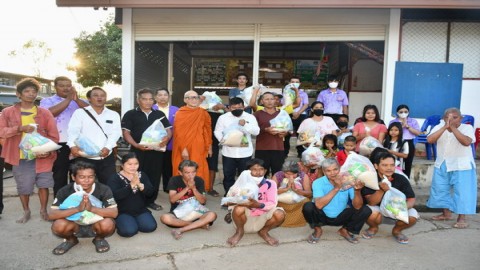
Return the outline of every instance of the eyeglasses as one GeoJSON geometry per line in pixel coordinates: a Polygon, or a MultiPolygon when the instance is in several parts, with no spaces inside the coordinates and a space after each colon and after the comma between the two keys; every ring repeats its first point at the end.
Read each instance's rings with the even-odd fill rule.
{"type": "Polygon", "coordinates": [[[184,98],[189,99],[191,99],[196,100],[200,98],[199,96],[188,96],[184,98]]]}

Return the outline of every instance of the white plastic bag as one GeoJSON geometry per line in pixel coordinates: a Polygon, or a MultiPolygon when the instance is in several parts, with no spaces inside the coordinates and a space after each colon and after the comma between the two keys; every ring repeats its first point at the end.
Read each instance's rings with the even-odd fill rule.
{"type": "Polygon", "coordinates": [[[342,183],[343,189],[347,189],[353,186],[357,180],[358,180],[364,183],[366,187],[376,190],[380,189],[379,188],[377,174],[375,169],[373,165],[368,158],[357,154],[353,152],[348,155],[346,160],[344,164],[340,169],[340,175],[342,178],[342,183]]]}
{"type": "Polygon", "coordinates": [[[298,137],[297,140],[297,145],[302,145],[311,144],[315,142],[321,142],[321,135],[319,131],[318,131],[314,128],[310,129],[307,129],[301,132],[298,137]]]}
{"type": "MultiPolygon", "coordinates": [[[[406,202],[406,196],[402,192],[397,189],[390,186],[390,188],[384,195],[380,205],[380,212],[385,216],[393,219],[400,220],[408,224],[409,223],[408,208],[406,202]]],[[[391,185],[387,178],[381,181],[385,182],[391,185]]]]}
{"type": "MultiPolygon", "coordinates": [[[[278,202],[280,202],[288,204],[294,204],[300,202],[305,199],[305,197],[301,195],[300,195],[295,192],[291,190],[287,190],[289,191],[282,193],[278,195],[278,202]]],[[[302,179],[298,177],[293,180],[295,188],[299,189],[303,188],[302,181],[301,183],[302,179]]],[[[280,188],[286,188],[290,180],[287,178],[283,178],[281,185],[280,183],[280,188]]]]}
{"type": "MultiPolygon", "coordinates": [[[[67,217],[66,219],[74,222],[80,225],[88,225],[93,224],[105,218],[86,210],[76,213],[72,215],[67,217]]],[[[75,185],[76,192],[72,194],[68,197],[60,204],[59,209],[65,210],[66,209],[74,208],[79,206],[83,199],[84,194],[88,194],[88,193],[84,192],[81,186],[75,185]]],[[[93,207],[103,208],[102,202],[92,195],[90,193],[89,195],[89,200],[93,207]]]]}
{"type": "Polygon", "coordinates": [[[325,159],[323,153],[320,148],[316,147],[313,143],[302,153],[302,163],[306,166],[317,166],[317,167],[321,166],[321,162],[325,159]]]}
{"type": "Polygon", "coordinates": [[[379,147],[384,148],[382,144],[375,138],[371,136],[367,136],[360,142],[359,149],[359,154],[368,157],[376,147],[379,147]]]}
{"type": "MultiPolygon", "coordinates": [[[[212,111],[212,108],[216,105],[220,103],[221,104],[222,103],[222,99],[217,95],[215,91],[211,91],[211,92],[206,91],[201,95],[205,97],[205,98],[200,105],[200,107],[204,108],[204,109],[212,111]]],[[[218,112],[222,113],[225,111],[221,110],[220,110],[214,112],[218,112]]]]}
{"type": "Polygon", "coordinates": [[[163,139],[163,138],[167,136],[167,132],[159,118],[157,119],[143,132],[142,137],[139,143],[141,145],[146,146],[154,150],[163,152],[166,150],[166,146],[162,147],[159,146],[159,145],[163,139]]]}
{"type": "Polygon", "coordinates": [[[294,90],[291,88],[293,87],[292,84],[289,84],[285,86],[282,93],[283,97],[283,107],[286,107],[293,104],[294,103],[296,98],[296,94],[294,90]]]}
{"type": "Polygon", "coordinates": [[[80,156],[89,158],[90,157],[97,157],[100,155],[101,149],[87,137],[85,136],[80,135],[75,141],[75,145],[80,148],[79,152],[80,156]]]}
{"type": "Polygon", "coordinates": [[[250,170],[244,170],[240,175],[233,186],[229,190],[226,197],[222,198],[221,205],[225,205],[229,203],[238,204],[247,203],[250,198],[257,200],[258,196],[259,188],[255,181],[252,178],[250,170]]]}
{"type": "Polygon", "coordinates": [[[193,221],[199,218],[204,214],[208,212],[209,210],[208,208],[201,204],[193,197],[190,198],[185,200],[178,205],[173,211],[176,217],[182,220],[187,221],[193,221]]]}
{"type": "Polygon", "coordinates": [[[241,92],[237,97],[241,98],[244,102],[244,106],[246,107],[248,106],[250,101],[253,94],[253,85],[242,90],[241,92]]]}
{"type": "Polygon", "coordinates": [[[291,119],[287,112],[283,110],[280,110],[279,114],[277,116],[270,120],[270,125],[277,131],[292,131],[293,129],[293,124],[291,119]]]}
{"type": "Polygon", "coordinates": [[[27,133],[22,139],[19,146],[23,153],[25,158],[31,160],[35,159],[36,155],[41,154],[45,154],[52,151],[56,151],[62,147],[51,140],[41,135],[37,131],[37,124],[29,124],[34,127],[34,131],[31,133],[27,133]]]}
{"type": "Polygon", "coordinates": [[[247,147],[249,146],[249,142],[247,137],[241,129],[241,128],[238,124],[234,124],[223,131],[223,137],[220,143],[222,145],[233,147],[247,147]]]}

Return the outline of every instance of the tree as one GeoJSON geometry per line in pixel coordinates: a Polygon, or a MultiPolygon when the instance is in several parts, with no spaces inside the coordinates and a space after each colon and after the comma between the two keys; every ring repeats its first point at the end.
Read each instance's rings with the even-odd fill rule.
{"type": "Polygon", "coordinates": [[[121,34],[121,29],[117,27],[112,19],[104,24],[99,31],[92,34],[87,34],[86,32],[82,32],[79,37],[74,39],[77,50],[75,54],[76,59],[79,61],[79,65],[71,69],[75,70],[77,75],[77,81],[85,87],[94,86],[101,86],[106,82],[121,84],[121,47],[122,43],[121,34]]]}
{"type": "Polygon", "coordinates": [[[23,62],[27,65],[31,63],[33,68],[34,76],[41,77],[43,68],[47,59],[51,56],[52,52],[52,48],[48,47],[47,43],[43,41],[39,41],[32,39],[24,44],[20,50],[14,50],[9,52],[9,56],[14,57],[21,57],[23,62]]]}

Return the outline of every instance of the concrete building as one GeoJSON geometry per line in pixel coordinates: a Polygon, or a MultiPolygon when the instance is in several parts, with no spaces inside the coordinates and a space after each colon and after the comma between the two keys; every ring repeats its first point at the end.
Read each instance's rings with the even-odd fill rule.
{"type": "Polygon", "coordinates": [[[480,1],[472,0],[455,1],[413,0],[398,1],[378,0],[346,0],[342,1],[310,0],[287,1],[261,0],[226,1],[210,0],[195,1],[113,0],[96,1],[90,0],[57,0],[57,6],[116,7],[117,21],[123,29],[123,76],[122,112],[133,108],[135,91],[143,87],[166,87],[173,91],[173,104],[181,104],[184,91],[191,89],[217,89],[223,91],[235,85],[234,81],[236,72],[246,72],[254,82],[281,88],[292,74],[301,74],[303,85],[313,98],[325,85],[325,78],[329,73],[342,77],[341,87],[348,92],[350,102],[350,119],[358,118],[365,104],[376,104],[381,110],[381,117],[388,122],[397,104],[406,103],[411,107],[411,115],[421,120],[434,113],[441,114],[446,107],[457,106],[465,113],[480,119],[480,110],[476,108],[480,78],[480,1]]]}

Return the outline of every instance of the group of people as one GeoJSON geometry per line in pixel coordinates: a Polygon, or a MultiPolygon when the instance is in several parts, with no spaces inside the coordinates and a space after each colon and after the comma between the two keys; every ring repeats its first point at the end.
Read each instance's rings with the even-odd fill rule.
{"type": "MultiPolygon", "coordinates": [[[[229,205],[224,221],[235,224],[235,232],[226,242],[234,247],[246,233],[257,232],[269,245],[276,246],[280,242],[268,233],[277,226],[294,227],[309,224],[314,231],[308,237],[308,243],[318,243],[325,225],[341,226],[338,233],[351,243],[358,243],[357,234],[366,239],[374,237],[383,219],[378,206],[391,186],[405,194],[408,208],[408,222],[396,220],[392,232],[396,242],[407,244],[409,239],[401,232],[415,224],[420,215],[414,210],[415,196],[408,179],[414,154],[413,138],[420,133],[418,122],[408,116],[409,107],[401,104],[397,109],[398,116],[386,128],[375,105],[367,105],[353,127],[349,127],[347,95],[338,88],[338,78],[329,77],[329,88],[320,92],[316,101],[309,105],[298,77],[291,77],[290,84],[296,98],[291,105],[283,106],[281,95],[255,88],[248,104],[239,96],[248,83],[248,76],[240,73],[237,77],[238,87],[230,91],[228,104],[218,103],[206,109],[200,106],[204,97],[191,90],[184,94],[184,106],[179,108],[170,104],[170,92],[162,88],[155,91],[141,89],[137,91],[137,107],[120,116],[106,107],[106,91],[96,86],[87,92],[87,100],[80,99],[70,79],[61,76],[54,80],[56,95],[42,99],[39,107],[34,103],[41,85],[34,79],[28,77],[17,84],[18,104],[3,110],[0,116],[0,136],[3,140],[2,158],[13,166],[13,173],[24,212],[17,223],[26,223],[30,218],[29,197],[37,185],[40,202],[40,217],[45,220],[53,220],[52,232],[65,240],[52,251],[60,256],[77,244],[79,237],[92,237],[97,252],[106,252],[111,248],[105,239],[116,231],[120,236],[130,237],[140,232],[156,231],[157,223],[150,210],[163,210],[157,202],[161,181],[171,204],[169,212],[160,216],[160,221],[172,228],[171,235],[179,240],[185,232],[200,228],[209,230],[218,215],[206,207],[207,194],[217,197],[219,193],[213,189],[220,153],[222,158],[224,196],[228,195],[238,176],[244,172],[259,188],[258,196],[245,203],[229,205]],[[388,149],[370,157],[376,169],[380,190],[373,190],[358,182],[350,189],[343,190],[339,171],[349,154],[359,150],[360,141],[369,136],[376,138],[388,149]],[[284,109],[291,117],[298,137],[313,130],[319,140],[297,146],[299,157],[308,144],[318,144],[325,158],[321,166],[286,160],[286,141],[293,133],[272,128],[269,122],[281,113],[284,109]],[[18,147],[23,137],[33,131],[61,145],[59,150],[35,155],[35,159],[28,159],[18,147]],[[142,135],[153,123],[160,121],[166,134],[154,148],[141,143],[142,135]],[[232,126],[241,131],[246,139],[241,146],[219,145],[232,126]],[[120,136],[131,145],[130,152],[121,158],[121,169],[117,173],[115,147],[120,136]],[[72,216],[86,211],[102,218],[88,226],[71,220],[72,216]],[[195,216],[187,219],[179,215],[177,207],[196,201],[195,216]],[[101,151],[95,156],[85,155],[79,142],[86,138],[101,151]],[[68,208],[62,207],[68,197],[83,191],[80,205],[68,208]],[[55,198],[48,214],[47,207],[49,191],[53,187],[55,198]],[[365,222],[369,227],[361,232],[365,222]],[[390,184],[380,182],[387,178],[390,184]]],[[[448,220],[457,212],[456,228],[468,227],[465,215],[474,214],[476,206],[476,182],[475,165],[469,146],[475,140],[472,127],[461,123],[461,112],[457,109],[447,109],[442,123],[433,129],[428,138],[429,142],[436,143],[438,151],[429,207],[445,209],[435,220],[448,220]]]]}

